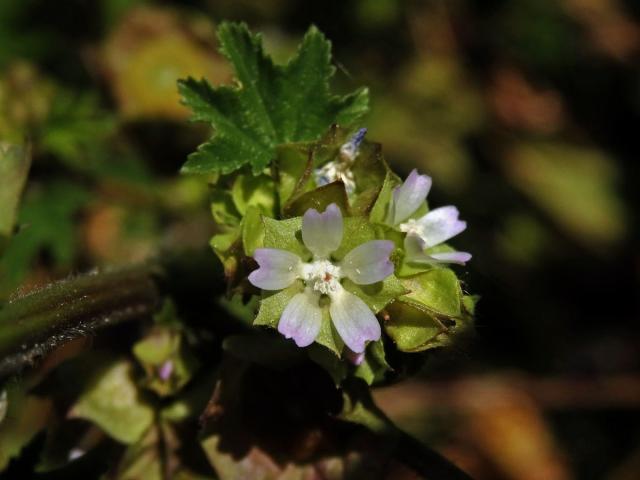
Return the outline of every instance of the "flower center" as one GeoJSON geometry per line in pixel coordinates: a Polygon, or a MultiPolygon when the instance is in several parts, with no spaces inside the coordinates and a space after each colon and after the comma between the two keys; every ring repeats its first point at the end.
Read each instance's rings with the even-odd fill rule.
{"type": "Polygon", "coordinates": [[[408,221],[399,225],[400,231],[408,234],[406,235],[415,235],[420,237],[424,237],[424,230],[420,223],[414,219],[409,219],[408,221]]]}
{"type": "Polygon", "coordinates": [[[315,291],[325,295],[331,293],[336,292],[340,287],[341,272],[340,267],[333,264],[328,260],[317,260],[310,263],[304,263],[302,276],[306,284],[315,291]]]}

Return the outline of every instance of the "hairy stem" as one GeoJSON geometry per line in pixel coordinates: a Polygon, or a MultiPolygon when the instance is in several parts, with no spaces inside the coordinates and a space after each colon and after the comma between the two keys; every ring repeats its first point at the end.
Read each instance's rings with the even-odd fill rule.
{"type": "Polygon", "coordinates": [[[151,314],[158,304],[159,296],[156,285],[152,277],[152,267],[147,265],[80,276],[55,283],[12,300],[0,309],[0,378],[19,372],[24,367],[31,364],[57,346],[75,337],[89,335],[101,327],[151,314]]]}

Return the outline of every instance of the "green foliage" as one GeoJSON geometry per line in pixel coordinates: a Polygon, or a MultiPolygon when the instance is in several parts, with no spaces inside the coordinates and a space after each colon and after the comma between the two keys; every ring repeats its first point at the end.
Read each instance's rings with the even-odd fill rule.
{"type": "Polygon", "coordinates": [[[95,363],[92,367],[94,372],[85,389],[69,412],[69,416],[73,418],[81,418],[94,422],[108,434],[115,439],[126,444],[132,444],[140,440],[152,423],[154,418],[154,413],[152,407],[144,401],[133,377],[133,365],[125,359],[113,362],[109,360],[95,363]]]}
{"type": "Polygon", "coordinates": [[[22,449],[47,425],[53,405],[51,399],[28,394],[22,386],[15,385],[2,392],[4,392],[7,411],[5,417],[1,420],[0,435],[0,470],[4,470],[11,459],[19,455],[22,449]]]}
{"type": "Polygon", "coordinates": [[[188,173],[233,172],[248,163],[256,176],[275,158],[277,144],[315,140],[333,123],[350,124],[357,120],[367,111],[368,93],[365,88],[341,97],[329,94],[329,80],[335,72],[330,63],[330,44],[314,26],[308,31],[296,55],[285,66],[277,66],[264,52],[260,35],[251,34],[245,24],[222,23],[217,29],[222,52],[234,66],[237,83],[234,87],[211,87],[206,80],[185,79],[178,84],[184,102],[193,112],[193,120],[209,123],[215,130],[214,136],[190,156],[182,171],[188,173]]]}
{"type": "Polygon", "coordinates": [[[15,145],[4,145],[0,143],[0,204],[2,207],[0,210],[0,256],[6,244],[13,233],[19,200],[26,181],[31,161],[31,157],[27,147],[15,145]]]}
{"type": "Polygon", "coordinates": [[[45,188],[31,190],[25,198],[18,216],[20,231],[9,244],[5,255],[0,262],[0,294],[13,287],[24,278],[34,258],[43,251],[50,253],[56,265],[69,266],[76,252],[76,238],[74,216],[79,209],[85,205],[89,197],[85,189],[74,184],[63,181],[49,183],[45,188]]]}

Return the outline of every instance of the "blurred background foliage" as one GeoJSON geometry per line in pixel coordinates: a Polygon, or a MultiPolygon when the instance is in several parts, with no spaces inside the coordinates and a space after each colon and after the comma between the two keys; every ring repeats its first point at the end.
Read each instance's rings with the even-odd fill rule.
{"type": "Polygon", "coordinates": [[[346,90],[365,84],[373,91],[368,138],[382,143],[386,158],[404,173],[415,167],[434,177],[433,204],[457,204],[470,227],[455,245],[474,254],[464,279],[479,293],[476,336],[469,344],[436,354],[417,380],[378,392],[379,404],[397,423],[435,447],[478,479],[636,479],[640,470],[640,336],[637,229],[640,90],[640,7],[631,0],[246,0],[145,1],[141,0],[7,0],[0,2],[0,141],[30,141],[33,157],[30,176],[18,215],[18,230],[0,264],[0,301],[6,301],[16,289],[22,290],[96,266],[124,264],[167,251],[205,245],[212,232],[205,181],[176,175],[186,156],[209,132],[187,121],[187,111],[179,102],[175,80],[186,75],[207,77],[214,85],[230,81],[230,68],[216,51],[215,26],[222,19],[243,20],[264,34],[266,44],[276,59],[286,58],[310,23],[314,23],[333,41],[339,83],[346,90]]]}

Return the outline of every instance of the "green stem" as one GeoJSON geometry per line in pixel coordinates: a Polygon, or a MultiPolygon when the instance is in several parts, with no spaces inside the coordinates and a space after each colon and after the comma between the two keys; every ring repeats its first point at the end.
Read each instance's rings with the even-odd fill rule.
{"type": "Polygon", "coordinates": [[[86,275],[61,281],[13,300],[0,309],[0,378],[16,373],[57,346],[73,338],[90,334],[101,327],[151,314],[159,303],[159,297],[150,265],[86,275]]]}

